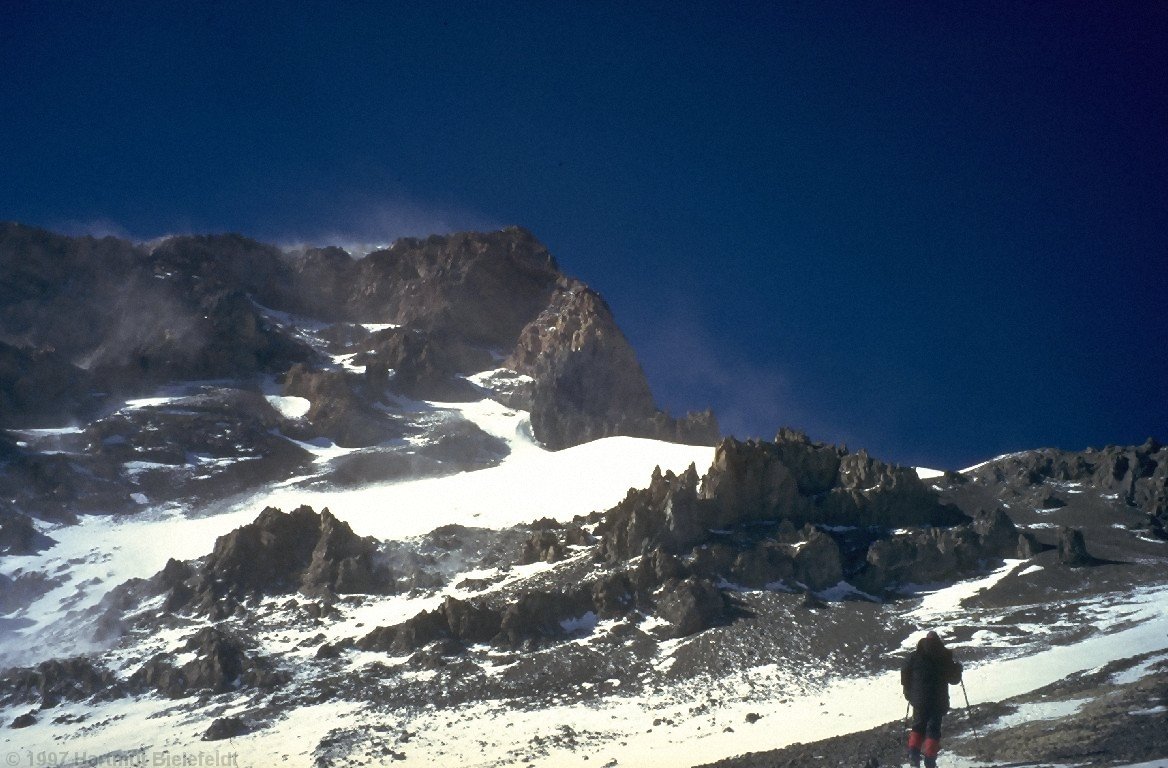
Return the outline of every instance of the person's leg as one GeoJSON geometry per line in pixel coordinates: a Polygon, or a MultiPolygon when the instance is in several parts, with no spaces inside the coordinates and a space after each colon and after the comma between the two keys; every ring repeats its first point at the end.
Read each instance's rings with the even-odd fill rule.
{"type": "Polygon", "coordinates": [[[915,768],[919,768],[921,762],[922,746],[925,740],[925,734],[928,722],[927,711],[914,707],[912,723],[908,738],[907,753],[909,763],[915,768]]]}
{"type": "Polygon", "coordinates": [[[930,712],[925,723],[924,733],[925,737],[922,747],[925,768],[936,768],[938,755],[940,750],[940,739],[942,712],[930,712]]]}

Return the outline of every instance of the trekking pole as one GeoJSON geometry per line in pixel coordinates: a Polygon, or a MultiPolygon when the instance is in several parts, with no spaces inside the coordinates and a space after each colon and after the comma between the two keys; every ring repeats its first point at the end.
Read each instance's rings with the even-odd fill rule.
{"type": "Polygon", "coordinates": [[[970,719],[970,726],[975,738],[975,744],[980,752],[980,736],[976,727],[973,723],[969,712],[970,708],[969,701],[963,679],[961,682],[961,686],[966,707],[967,715],[970,719]]]}

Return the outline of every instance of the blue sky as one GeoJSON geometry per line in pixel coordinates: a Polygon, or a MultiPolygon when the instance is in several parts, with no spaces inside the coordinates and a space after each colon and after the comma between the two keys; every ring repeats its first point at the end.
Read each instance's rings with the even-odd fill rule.
{"type": "Polygon", "coordinates": [[[267,241],[368,243],[435,231],[523,225],[546,243],[564,268],[602,292],[633,343],[660,403],[675,412],[713,406],[728,433],[769,438],[781,424],[901,462],[958,468],[1002,452],[1044,446],[1074,449],[1168,437],[1168,301],[1168,5],[1148,3],[293,3],[0,2],[0,217],[67,231],[147,237],[176,232],[237,231],[267,241]]]}

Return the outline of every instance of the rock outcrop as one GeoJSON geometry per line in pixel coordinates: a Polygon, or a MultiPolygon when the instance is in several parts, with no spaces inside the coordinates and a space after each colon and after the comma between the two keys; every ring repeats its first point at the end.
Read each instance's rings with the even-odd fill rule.
{"type": "Polygon", "coordinates": [[[1059,563],[1071,567],[1081,567],[1094,564],[1098,561],[1087,552],[1083,531],[1078,529],[1065,526],[1059,528],[1057,546],[1059,563]]]}
{"type": "Polygon", "coordinates": [[[63,420],[74,420],[92,416],[99,402],[94,393],[94,384],[90,374],[50,348],[20,348],[0,342],[0,427],[48,427],[59,426],[63,420]]]}
{"type": "Polygon", "coordinates": [[[1048,488],[1034,488],[1049,483],[1087,483],[1094,487],[1115,493],[1129,506],[1140,510],[1147,515],[1150,528],[1158,536],[1168,539],[1168,450],[1152,437],[1139,446],[1110,446],[1082,451],[1065,451],[1054,449],[1044,449],[1012,454],[987,463],[973,472],[972,476],[985,482],[1003,483],[1023,493],[1035,489],[1044,508],[1057,508],[1065,503],[1048,488]]]}
{"type": "Polygon", "coordinates": [[[306,438],[325,436],[343,447],[368,447],[401,435],[400,429],[383,413],[373,407],[371,398],[361,391],[352,378],[340,371],[315,370],[297,363],[283,376],[283,395],[304,398],[311,404],[304,418],[305,426],[292,425],[288,427],[290,434],[306,438]]]}
{"type": "Polygon", "coordinates": [[[7,708],[23,704],[36,704],[42,709],[49,709],[64,701],[85,701],[93,698],[104,699],[120,698],[126,691],[113,671],[97,666],[89,659],[79,657],[70,659],[46,661],[32,668],[9,669],[0,676],[0,707],[7,708]]]}
{"type": "Polygon", "coordinates": [[[712,444],[718,437],[718,429],[712,413],[694,414],[678,421],[657,410],[646,380],[633,351],[614,321],[611,310],[599,295],[578,281],[560,278],[548,306],[524,328],[505,366],[533,378],[532,426],[535,436],[550,448],[556,449],[616,434],[656,438],[695,444],[712,444]]]}
{"type": "Polygon", "coordinates": [[[286,681],[286,675],[273,669],[272,665],[248,652],[240,640],[229,632],[218,627],[212,626],[201,629],[188,639],[183,647],[184,651],[194,652],[195,657],[181,666],[175,666],[168,654],[159,654],[144,664],[130,676],[129,683],[134,690],[154,690],[173,698],[184,697],[198,692],[221,693],[244,687],[274,688],[286,681]]]}
{"type": "Polygon", "coordinates": [[[724,618],[726,603],[721,591],[709,580],[691,577],[681,580],[671,580],[664,585],[657,602],[658,616],[671,624],[670,637],[683,637],[709,628],[724,618]]]}
{"type": "Polygon", "coordinates": [[[214,549],[199,569],[172,560],[153,580],[167,593],[166,607],[170,610],[190,609],[219,618],[229,615],[238,603],[253,595],[280,594],[298,591],[306,595],[329,598],[333,595],[351,593],[381,593],[392,589],[392,579],[387,569],[376,564],[376,540],[356,536],[346,522],[338,520],[325,508],[319,515],[309,507],[303,506],[289,513],[270,507],[262,511],[255,521],[217,539],[214,549]]]}
{"type": "Polygon", "coordinates": [[[968,519],[957,508],[942,504],[936,493],[927,488],[911,469],[893,467],[874,460],[862,452],[852,455],[839,448],[813,443],[800,433],[784,431],[771,443],[726,439],[718,446],[712,466],[699,481],[695,466],[678,476],[655,472],[647,489],[633,491],[607,515],[596,531],[602,537],[601,552],[611,560],[628,559],[660,546],[679,554],[708,539],[710,531],[787,520],[794,528],[808,523],[851,527],[931,525],[955,525],[968,519]]]}

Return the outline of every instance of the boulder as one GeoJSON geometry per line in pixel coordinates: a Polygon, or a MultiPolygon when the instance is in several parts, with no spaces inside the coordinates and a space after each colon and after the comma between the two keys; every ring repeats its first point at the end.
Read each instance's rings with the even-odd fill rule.
{"type": "Polygon", "coordinates": [[[829,535],[816,529],[811,529],[808,533],[805,543],[798,545],[794,557],[794,579],[813,591],[818,591],[833,587],[843,580],[843,569],[840,548],[834,539],[829,535]]]}
{"type": "Polygon", "coordinates": [[[1019,532],[1013,521],[1004,510],[999,508],[989,512],[980,509],[971,525],[972,530],[978,535],[980,548],[987,555],[995,555],[1001,557],[1010,557],[1017,551],[1019,532]]]}
{"type": "Polygon", "coordinates": [[[795,578],[795,564],[792,547],[786,544],[765,540],[757,543],[752,547],[739,552],[731,568],[730,576],[734,582],[753,588],[762,588],[781,581],[788,581],[795,578]]]}
{"type": "Polygon", "coordinates": [[[246,722],[242,718],[236,717],[224,717],[215,719],[203,734],[202,741],[215,741],[232,738],[243,735],[249,732],[246,722]]]}
{"type": "Polygon", "coordinates": [[[625,615],[636,608],[637,600],[636,589],[628,575],[621,573],[608,576],[597,581],[592,588],[592,602],[595,612],[600,619],[614,619],[625,615]]]}
{"type": "Polygon", "coordinates": [[[573,590],[575,591],[527,592],[522,594],[504,609],[501,617],[500,631],[495,640],[496,644],[516,646],[526,641],[538,641],[562,636],[564,632],[561,622],[584,615],[593,608],[591,590],[573,590]]]}
{"type": "Polygon", "coordinates": [[[480,605],[464,601],[449,596],[445,598],[441,611],[444,615],[451,634],[454,639],[467,644],[473,644],[489,642],[497,635],[501,627],[501,617],[498,612],[480,605]]]}
{"type": "Polygon", "coordinates": [[[681,579],[687,575],[687,569],[679,558],[659,545],[640,559],[632,574],[632,579],[637,593],[649,593],[655,591],[659,586],[672,579],[681,579]]]}
{"type": "Polygon", "coordinates": [[[1019,559],[1029,559],[1048,548],[1040,544],[1034,534],[1027,531],[1019,532],[1016,544],[1015,556],[1019,559]]]}
{"type": "Polygon", "coordinates": [[[550,530],[541,530],[534,533],[523,543],[519,558],[519,564],[529,564],[539,562],[554,563],[564,558],[567,549],[554,532],[550,530]]]}
{"type": "Polygon", "coordinates": [[[1058,541],[1057,545],[1059,562],[1070,567],[1080,567],[1090,565],[1097,561],[1087,552],[1084,536],[1081,530],[1074,528],[1063,526],[1059,530],[1058,541]]]}
{"type": "Polygon", "coordinates": [[[29,712],[18,716],[13,720],[10,726],[13,729],[19,729],[29,727],[36,724],[37,719],[34,713],[29,712]]]}
{"type": "Polygon", "coordinates": [[[657,598],[656,614],[662,619],[670,623],[671,627],[670,636],[676,638],[685,637],[713,626],[725,620],[726,603],[721,591],[707,579],[688,578],[665,583],[657,598]]]}

